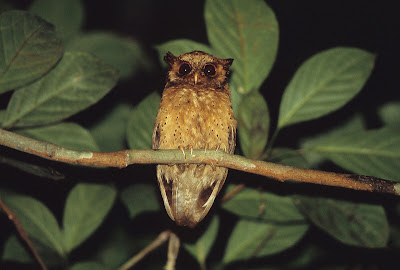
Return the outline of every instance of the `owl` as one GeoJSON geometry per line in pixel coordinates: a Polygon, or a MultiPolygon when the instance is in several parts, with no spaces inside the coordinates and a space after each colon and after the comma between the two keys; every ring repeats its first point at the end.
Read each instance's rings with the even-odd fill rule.
{"type": "MultiPolygon", "coordinates": [[[[152,149],[202,149],[209,151],[220,149],[229,153],[233,153],[236,145],[236,122],[232,108],[228,83],[229,68],[234,59],[221,59],[201,51],[195,51],[176,56],[169,52],[163,57],[169,68],[165,86],[159,108],[153,133],[152,144],[152,149]]],[[[170,164],[168,165],[157,165],[157,176],[160,189],[166,210],[171,219],[179,225],[193,227],[201,221],[209,211],[227,176],[228,169],[204,164],[170,164]]]]}

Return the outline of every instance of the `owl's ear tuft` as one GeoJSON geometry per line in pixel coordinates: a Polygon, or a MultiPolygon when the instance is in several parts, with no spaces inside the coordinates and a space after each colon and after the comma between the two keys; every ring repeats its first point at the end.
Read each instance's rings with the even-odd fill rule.
{"type": "Polygon", "coordinates": [[[226,69],[230,67],[232,64],[234,60],[235,59],[230,58],[228,59],[223,59],[223,64],[226,69]]]}
{"type": "Polygon", "coordinates": [[[165,56],[164,55],[164,60],[169,66],[170,68],[176,60],[177,57],[173,55],[169,50],[165,56]]]}

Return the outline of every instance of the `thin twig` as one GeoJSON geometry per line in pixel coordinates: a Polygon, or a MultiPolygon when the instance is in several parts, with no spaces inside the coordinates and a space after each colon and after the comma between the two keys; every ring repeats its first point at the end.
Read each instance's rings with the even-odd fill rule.
{"type": "Polygon", "coordinates": [[[148,254],[160,246],[164,243],[170,238],[171,232],[168,230],[159,234],[158,237],[145,248],[126,262],[125,264],[121,266],[118,270],[127,270],[134,266],[148,254]]]}
{"type": "Polygon", "coordinates": [[[336,186],[351,189],[400,195],[400,183],[393,182],[375,177],[349,174],[343,174],[300,168],[256,160],[249,159],[242,156],[229,154],[220,150],[216,151],[193,150],[191,154],[182,155],[181,150],[126,150],[115,152],[106,153],[71,150],[47,143],[28,138],[11,132],[0,129],[0,145],[4,145],[11,148],[48,159],[66,163],[92,166],[109,167],[117,167],[122,168],[134,164],[182,164],[180,163],[207,164],[234,169],[246,172],[265,176],[276,179],[280,181],[292,180],[309,183],[332,186],[336,186]]]}
{"type": "Polygon", "coordinates": [[[16,214],[8,208],[6,204],[3,202],[1,198],[0,199],[0,209],[2,209],[13,223],[18,233],[23,240],[27,245],[29,249],[40,266],[42,270],[47,270],[46,266],[42,260],[38,252],[35,248],[28,235],[19,220],[16,214]]]}
{"type": "Polygon", "coordinates": [[[180,240],[176,234],[172,233],[171,232],[169,240],[168,253],[167,262],[164,268],[166,270],[175,270],[176,261],[178,256],[180,245],[180,240]]]}

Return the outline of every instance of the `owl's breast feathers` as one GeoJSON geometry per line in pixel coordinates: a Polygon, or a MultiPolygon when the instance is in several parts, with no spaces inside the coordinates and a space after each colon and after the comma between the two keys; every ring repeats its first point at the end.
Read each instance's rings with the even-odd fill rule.
{"type": "Polygon", "coordinates": [[[229,92],[225,91],[221,91],[205,90],[200,87],[186,86],[172,86],[164,90],[164,91],[156,121],[155,131],[153,135],[153,149],[175,149],[179,147],[186,147],[190,146],[194,149],[221,149],[230,153],[233,153],[235,146],[236,123],[233,112],[230,99],[229,92]]]}
{"type": "MultiPolygon", "coordinates": [[[[236,123],[231,105],[229,91],[217,91],[189,85],[167,87],[164,91],[153,134],[153,149],[176,149],[180,147],[199,149],[221,149],[230,153],[234,153],[236,137],[236,123]]],[[[157,176],[165,207],[169,216],[179,225],[194,227],[199,222],[203,219],[210,209],[226,178],[228,170],[226,168],[200,164],[183,164],[179,165],[157,165],[157,176]]]]}

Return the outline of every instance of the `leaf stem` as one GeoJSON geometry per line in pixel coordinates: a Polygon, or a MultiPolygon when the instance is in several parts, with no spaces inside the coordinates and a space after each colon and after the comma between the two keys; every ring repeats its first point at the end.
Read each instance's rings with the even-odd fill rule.
{"type": "Polygon", "coordinates": [[[110,167],[116,167],[123,168],[133,164],[207,164],[234,169],[246,172],[265,176],[276,179],[283,182],[287,180],[291,180],[322,185],[334,186],[357,190],[392,194],[400,196],[400,183],[393,182],[375,177],[349,174],[342,174],[309,169],[298,168],[290,166],[257,160],[250,159],[237,155],[229,154],[220,150],[216,151],[193,150],[185,155],[179,149],[173,150],[125,150],[107,153],[80,151],[71,150],[47,143],[28,138],[11,132],[0,129],[0,144],[20,151],[28,153],[48,159],[67,163],[91,166],[110,167]]]}

